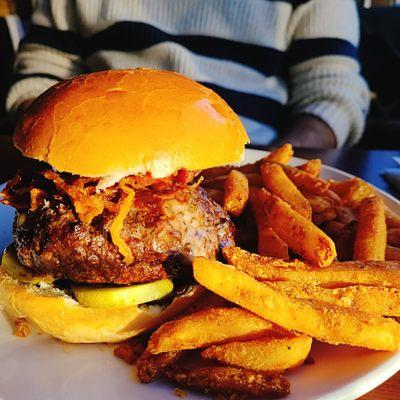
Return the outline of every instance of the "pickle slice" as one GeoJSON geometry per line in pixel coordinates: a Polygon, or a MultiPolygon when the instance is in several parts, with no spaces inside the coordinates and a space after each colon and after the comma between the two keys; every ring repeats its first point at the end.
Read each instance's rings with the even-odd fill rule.
{"type": "Polygon", "coordinates": [[[9,247],[4,251],[1,262],[1,266],[6,270],[11,277],[17,280],[22,283],[33,285],[44,283],[50,284],[54,281],[54,277],[50,274],[42,275],[35,275],[31,273],[28,269],[21,265],[15,253],[15,250],[11,247],[9,247]]]}
{"type": "Polygon", "coordinates": [[[115,308],[132,306],[142,304],[163,298],[173,290],[173,282],[169,279],[163,279],[149,283],[120,287],[106,287],[82,286],[74,285],[72,289],[76,299],[82,306],[93,308],[115,308]]]}

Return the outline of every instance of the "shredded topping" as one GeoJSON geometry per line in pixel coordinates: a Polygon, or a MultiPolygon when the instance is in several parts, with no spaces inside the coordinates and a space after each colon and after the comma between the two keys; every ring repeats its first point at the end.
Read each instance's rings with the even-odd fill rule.
{"type": "Polygon", "coordinates": [[[13,179],[8,182],[6,187],[0,194],[0,202],[14,207],[19,210],[33,212],[48,201],[57,200],[70,201],[80,221],[85,224],[90,224],[94,219],[105,211],[115,215],[110,230],[112,242],[116,245],[128,264],[133,261],[133,255],[128,245],[121,236],[124,221],[135,198],[135,191],[148,188],[157,191],[163,191],[186,185],[194,179],[198,172],[187,171],[182,169],[167,178],[155,179],[150,174],[140,175],[134,175],[123,178],[112,186],[104,189],[99,190],[102,180],[101,178],[94,178],[82,177],[66,173],[59,173],[47,167],[37,171],[29,171],[19,172],[13,179]]]}

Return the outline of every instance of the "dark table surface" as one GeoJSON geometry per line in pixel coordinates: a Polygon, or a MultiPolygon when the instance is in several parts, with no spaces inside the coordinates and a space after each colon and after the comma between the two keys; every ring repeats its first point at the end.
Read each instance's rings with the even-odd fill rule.
{"type": "MultiPolygon", "coordinates": [[[[398,166],[392,158],[394,156],[400,156],[400,151],[346,149],[334,150],[295,149],[295,156],[308,159],[315,158],[320,158],[325,165],[330,165],[358,176],[373,184],[379,188],[390,193],[400,199],[400,193],[392,187],[382,178],[381,173],[384,169],[398,166]]],[[[31,165],[29,160],[23,158],[19,152],[13,148],[11,138],[7,136],[0,135],[0,184],[11,178],[18,168],[31,165]]],[[[362,400],[386,400],[398,398],[400,389],[400,373],[398,373],[383,384],[366,395],[362,397],[362,400]]]]}

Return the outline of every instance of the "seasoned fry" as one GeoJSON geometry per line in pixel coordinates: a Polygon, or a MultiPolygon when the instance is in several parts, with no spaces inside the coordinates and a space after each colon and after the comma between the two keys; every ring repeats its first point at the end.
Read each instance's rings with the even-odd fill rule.
{"type": "Polygon", "coordinates": [[[337,220],[341,222],[345,225],[347,225],[356,221],[358,220],[354,211],[348,207],[342,206],[344,207],[337,207],[335,208],[337,216],[337,220]]]}
{"type": "Polygon", "coordinates": [[[201,354],[204,359],[213,359],[225,365],[272,373],[282,372],[287,369],[295,367],[302,364],[307,357],[310,351],[312,342],[312,338],[305,335],[291,335],[293,336],[282,338],[276,338],[270,337],[252,341],[240,342],[233,342],[225,344],[213,346],[205,350],[201,354]]]}
{"type": "Polygon", "coordinates": [[[154,354],[191,349],[202,348],[214,344],[223,343],[235,340],[249,340],[272,335],[281,335],[288,334],[283,329],[268,321],[266,321],[243,309],[237,308],[232,308],[220,307],[203,310],[166,323],[153,333],[148,344],[148,350],[154,354]]]}
{"type": "Polygon", "coordinates": [[[176,362],[181,356],[181,352],[171,352],[154,355],[147,350],[141,355],[136,364],[137,370],[137,376],[141,383],[149,383],[155,380],[160,377],[165,369],[170,365],[176,362]]]}
{"type": "Polygon", "coordinates": [[[223,253],[227,261],[238,269],[258,279],[269,281],[291,281],[303,283],[317,284],[327,287],[333,288],[341,286],[360,285],[391,287],[400,289],[400,282],[399,278],[400,270],[400,262],[393,261],[389,262],[381,262],[377,261],[361,262],[357,261],[337,262],[332,263],[329,267],[321,268],[315,268],[299,260],[285,261],[269,257],[263,257],[246,251],[236,247],[224,247],[223,253]]]}
{"type": "Polygon", "coordinates": [[[326,197],[304,192],[303,194],[310,204],[313,212],[316,213],[321,213],[325,212],[330,209],[332,209],[333,205],[332,201],[328,198],[326,197]]]}
{"type": "Polygon", "coordinates": [[[294,153],[293,150],[292,145],[287,143],[276,149],[263,159],[263,161],[274,162],[275,162],[283,164],[287,164],[289,160],[290,160],[294,153]]]}
{"type": "Polygon", "coordinates": [[[319,177],[321,171],[322,163],[320,159],[312,159],[310,160],[309,160],[305,163],[299,166],[297,166],[297,168],[303,171],[308,173],[314,177],[319,177]]]}
{"type": "Polygon", "coordinates": [[[250,195],[249,199],[251,208],[256,222],[258,234],[258,254],[262,255],[266,255],[287,260],[289,259],[288,246],[267,223],[267,218],[263,208],[263,204],[260,198],[260,190],[256,188],[250,188],[250,195]]]}
{"type": "Polygon", "coordinates": [[[227,177],[224,184],[224,196],[223,205],[230,215],[237,217],[242,213],[248,201],[249,195],[249,184],[245,174],[235,170],[232,170],[227,177]]]}
{"type": "Polygon", "coordinates": [[[400,261],[400,248],[388,245],[386,247],[385,255],[385,259],[388,261],[400,261]]]}
{"type": "Polygon", "coordinates": [[[331,289],[312,284],[307,284],[287,281],[289,282],[271,282],[265,283],[270,287],[275,290],[290,297],[301,299],[312,299],[342,307],[348,307],[352,309],[368,313],[384,316],[400,316],[400,289],[372,286],[355,285],[331,289]]]}
{"type": "Polygon", "coordinates": [[[211,199],[222,206],[223,205],[224,197],[224,192],[223,190],[208,188],[206,188],[206,190],[211,199]]]}
{"type": "Polygon", "coordinates": [[[354,244],[354,259],[363,261],[368,260],[385,260],[385,252],[387,236],[384,209],[384,205],[382,199],[376,196],[366,198],[360,203],[356,236],[354,244]]]}
{"type": "Polygon", "coordinates": [[[400,215],[396,214],[393,210],[392,211],[389,207],[385,206],[385,211],[386,223],[388,228],[400,228],[400,215]]]}
{"type": "Polygon", "coordinates": [[[283,170],[292,182],[299,188],[301,192],[306,192],[318,195],[323,195],[327,192],[330,187],[330,183],[324,180],[317,178],[313,176],[308,173],[291,166],[282,165],[283,170]]]}
{"type": "Polygon", "coordinates": [[[207,367],[195,368],[190,370],[173,367],[165,369],[165,376],[169,379],[185,387],[201,391],[208,394],[210,393],[214,394],[231,395],[238,394],[264,398],[269,397],[282,397],[290,394],[290,385],[286,378],[281,375],[276,375],[272,376],[264,373],[230,367],[207,367]]]}
{"type": "Polygon", "coordinates": [[[260,196],[262,195],[264,204],[264,210],[268,219],[268,223],[281,238],[287,243],[290,248],[305,259],[314,264],[324,267],[330,264],[336,256],[335,246],[332,240],[321,230],[308,220],[294,210],[286,203],[276,196],[269,194],[265,189],[261,189],[260,196]]]}
{"type": "Polygon", "coordinates": [[[318,213],[314,213],[312,217],[312,222],[316,225],[318,226],[325,222],[327,222],[335,219],[337,215],[336,212],[337,211],[333,208],[331,208],[324,211],[325,212],[318,213]]]}
{"type": "Polygon", "coordinates": [[[262,317],[271,321],[289,330],[300,332],[325,342],[333,344],[345,344],[364,347],[377,350],[386,350],[395,351],[399,349],[400,341],[400,324],[391,319],[354,311],[348,308],[329,306],[322,302],[305,300],[292,299],[272,289],[263,283],[258,281],[246,274],[227,265],[201,257],[195,257],[193,264],[195,279],[206,288],[262,317]]]}
{"type": "Polygon", "coordinates": [[[400,247],[400,228],[392,228],[387,230],[387,243],[392,246],[399,247],[400,247]]]}
{"type": "Polygon", "coordinates": [[[279,197],[290,205],[295,210],[306,218],[311,219],[312,210],[310,203],[303,195],[292,181],[287,176],[280,165],[273,163],[264,163],[260,168],[264,186],[269,192],[279,197]]]}
{"type": "Polygon", "coordinates": [[[361,179],[359,178],[353,178],[338,182],[331,182],[331,190],[332,190],[339,195],[345,205],[351,208],[356,208],[360,205],[361,201],[368,197],[375,195],[375,191],[373,187],[361,179]]]}
{"type": "Polygon", "coordinates": [[[261,160],[257,161],[259,162],[246,164],[239,166],[226,166],[214,167],[201,171],[201,175],[207,180],[222,176],[226,176],[234,169],[241,172],[245,174],[259,174],[259,165],[261,160]]]}

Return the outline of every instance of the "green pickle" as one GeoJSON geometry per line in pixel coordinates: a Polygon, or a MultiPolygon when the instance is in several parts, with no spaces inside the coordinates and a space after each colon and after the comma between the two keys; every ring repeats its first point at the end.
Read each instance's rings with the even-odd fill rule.
{"type": "Polygon", "coordinates": [[[74,285],[72,289],[76,299],[82,306],[93,308],[112,308],[127,307],[141,304],[161,299],[173,291],[173,282],[169,279],[163,279],[149,283],[120,287],[101,287],[74,285]]]}

